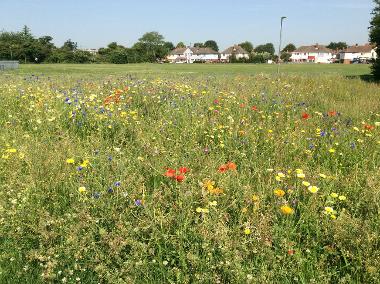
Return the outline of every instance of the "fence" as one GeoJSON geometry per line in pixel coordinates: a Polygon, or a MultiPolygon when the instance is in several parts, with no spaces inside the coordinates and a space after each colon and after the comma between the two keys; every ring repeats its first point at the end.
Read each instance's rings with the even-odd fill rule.
{"type": "Polygon", "coordinates": [[[4,70],[13,69],[18,69],[19,67],[19,62],[17,61],[0,61],[0,71],[4,70]]]}

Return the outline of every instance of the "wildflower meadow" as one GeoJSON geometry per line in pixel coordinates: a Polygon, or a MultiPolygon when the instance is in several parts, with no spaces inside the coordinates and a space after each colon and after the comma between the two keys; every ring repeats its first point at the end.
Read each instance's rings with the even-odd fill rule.
{"type": "Polygon", "coordinates": [[[0,78],[0,283],[380,283],[380,88],[375,84],[337,74],[291,74],[206,73],[124,72],[112,74],[71,74],[64,71],[52,74],[2,73],[0,78]]]}

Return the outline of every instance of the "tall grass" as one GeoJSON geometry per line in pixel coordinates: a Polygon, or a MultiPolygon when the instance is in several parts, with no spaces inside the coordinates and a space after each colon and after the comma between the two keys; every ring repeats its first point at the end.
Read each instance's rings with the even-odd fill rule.
{"type": "Polygon", "coordinates": [[[125,75],[59,76],[41,76],[5,75],[0,78],[0,283],[335,283],[379,283],[380,235],[379,207],[380,197],[380,88],[376,85],[337,76],[315,76],[287,75],[280,78],[269,75],[145,75],[138,73],[125,75]]]}

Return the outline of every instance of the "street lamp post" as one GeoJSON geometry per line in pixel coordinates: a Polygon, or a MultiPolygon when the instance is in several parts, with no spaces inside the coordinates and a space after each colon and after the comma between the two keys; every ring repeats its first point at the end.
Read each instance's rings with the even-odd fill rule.
{"type": "Polygon", "coordinates": [[[279,46],[278,55],[278,65],[277,72],[279,75],[280,71],[280,67],[281,55],[281,51],[282,37],[283,23],[284,19],[288,18],[284,16],[282,17],[281,18],[280,36],[279,46]]]}

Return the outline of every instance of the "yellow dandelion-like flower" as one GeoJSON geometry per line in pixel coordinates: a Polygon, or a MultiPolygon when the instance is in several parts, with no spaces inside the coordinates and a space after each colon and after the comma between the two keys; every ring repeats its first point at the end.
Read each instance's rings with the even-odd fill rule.
{"type": "Polygon", "coordinates": [[[327,177],[327,175],[320,173],[319,175],[321,178],[326,179],[327,177]]]}
{"type": "Polygon", "coordinates": [[[87,159],[83,161],[80,166],[83,167],[87,167],[89,163],[89,159],[88,161],[87,159]]]}
{"type": "Polygon", "coordinates": [[[259,196],[254,194],[253,196],[252,194],[252,201],[255,202],[259,202],[259,196]]]}
{"type": "Polygon", "coordinates": [[[320,189],[316,186],[309,186],[308,189],[309,192],[313,193],[317,193],[319,190],[320,189]]]}
{"type": "Polygon", "coordinates": [[[346,196],[342,196],[344,195],[340,196],[339,197],[338,199],[342,201],[345,201],[347,199],[346,196]]]}
{"type": "Polygon", "coordinates": [[[304,186],[309,187],[310,185],[310,183],[306,181],[303,181],[302,183],[304,186]]]}
{"type": "Polygon", "coordinates": [[[11,153],[16,153],[17,151],[17,149],[13,148],[9,148],[11,149],[8,149],[4,152],[11,153]]]}
{"type": "Polygon", "coordinates": [[[201,213],[208,213],[209,211],[209,209],[205,208],[197,207],[196,210],[196,212],[201,213]]]}
{"type": "Polygon", "coordinates": [[[338,194],[336,193],[332,193],[329,195],[333,198],[337,198],[338,196],[338,194]]]}
{"type": "Polygon", "coordinates": [[[217,206],[217,201],[213,201],[209,202],[209,205],[212,206],[217,206]]]}
{"type": "Polygon", "coordinates": [[[79,193],[81,193],[82,194],[87,192],[86,188],[83,186],[82,186],[78,188],[79,193]]]}
{"type": "Polygon", "coordinates": [[[302,174],[303,172],[303,170],[301,169],[297,169],[295,170],[297,174],[302,174]]]}
{"type": "Polygon", "coordinates": [[[303,173],[298,173],[296,174],[297,178],[303,179],[304,177],[305,179],[305,174],[303,173]]]}
{"type": "Polygon", "coordinates": [[[247,235],[251,234],[251,230],[249,228],[245,228],[244,230],[244,234],[247,235]]]}
{"type": "Polygon", "coordinates": [[[286,176],[284,173],[280,172],[276,174],[278,175],[277,176],[280,178],[285,178],[286,176]]]}
{"type": "Polygon", "coordinates": [[[74,164],[75,160],[72,158],[68,158],[66,161],[67,164],[74,164]]]}
{"type": "Polygon", "coordinates": [[[294,208],[293,210],[290,206],[286,205],[284,205],[280,207],[280,210],[282,214],[286,215],[290,215],[294,213],[294,208]]]}
{"type": "Polygon", "coordinates": [[[334,209],[331,207],[326,207],[324,208],[325,212],[325,213],[330,214],[334,213],[334,209]]]}
{"type": "Polygon", "coordinates": [[[274,191],[274,195],[278,197],[283,197],[285,195],[285,191],[281,189],[275,189],[274,191]]]}
{"type": "Polygon", "coordinates": [[[331,153],[335,153],[337,151],[333,148],[330,148],[329,151],[331,153]]]}

